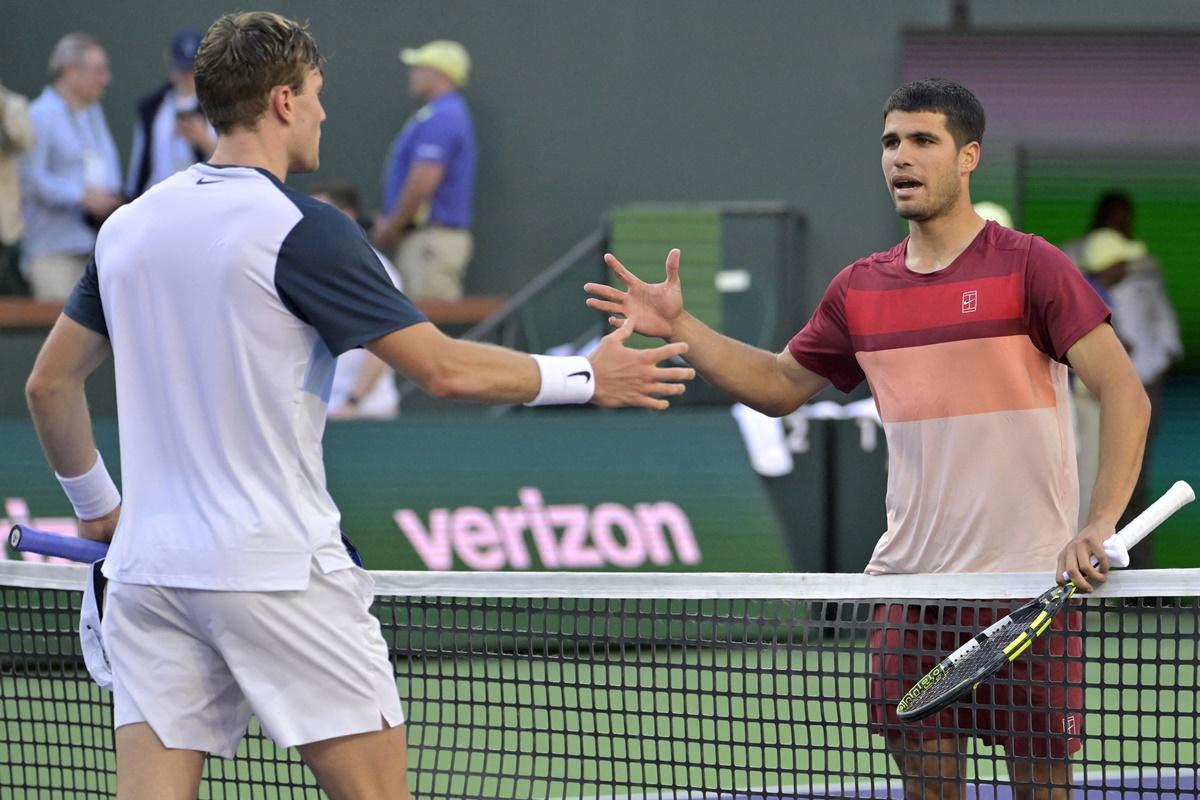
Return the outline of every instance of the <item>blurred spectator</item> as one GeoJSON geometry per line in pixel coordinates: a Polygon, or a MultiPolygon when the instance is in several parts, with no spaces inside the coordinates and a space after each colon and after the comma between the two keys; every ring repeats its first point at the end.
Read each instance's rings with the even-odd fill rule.
{"type": "Polygon", "coordinates": [[[476,166],[476,143],[471,115],[460,90],[469,75],[470,61],[466,50],[457,42],[441,40],[401,52],[401,61],[410,66],[409,93],[425,104],[410,118],[392,145],[383,176],[383,216],[374,227],[371,238],[382,250],[395,253],[395,261],[410,296],[457,300],[463,293],[463,278],[474,247],[470,230],[476,166]]]}
{"type": "Polygon", "coordinates": [[[19,272],[20,242],[23,230],[18,163],[18,157],[32,146],[33,136],[26,98],[5,88],[0,83],[0,295],[28,294],[28,286],[19,272]]]}
{"type": "MultiPolygon", "coordinates": [[[[1143,243],[1133,238],[1134,207],[1130,196],[1121,190],[1104,193],[1098,201],[1088,235],[1063,249],[1081,265],[1097,253],[1120,250],[1126,257],[1122,279],[1110,285],[1106,299],[1112,309],[1114,329],[1129,350],[1130,357],[1151,401],[1151,418],[1141,470],[1128,507],[1118,525],[1126,525],[1150,503],[1148,475],[1153,443],[1161,419],[1162,397],[1166,376],[1171,366],[1182,357],[1183,351],[1177,316],[1167,297],[1158,262],[1143,243]]],[[[1131,549],[1131,567],[1151,568],[1151,547],[1131,549]]]]}
{"type": "Polygon", "coordinates": [[[168,82],[138,101],[133,142],[125,190],[128,199],[136,198],[151,186],[199,161],[207,160],[216,146],[216,134],[204,117],[197,98],[193,63],[202,38],[200,31],[185,28],[174,36],[164,56],[168,70],[168,82]]]}
{"type": "Polygon", "coordinates": [[[100,101],[111,78],[107,54],[96,38],[84,33],[69,33],[57,43],[50,58],[49,72],[52,82],[29,107],[35,138],[33,146],[20,161],[25,232],[22,248],[23,270],[36,299],[65,299],[82,273],[95,242],[95,233],[101,223],[121,204],[119,158],[100,101]]]}
{"type": "MultiPolygon", "coordinates": [[[[399,410],[399,395],[395,381],[394,370],[364,348],[354,348],[338,356],[328,404],[328,419],[333,420],[364,419],[395,419],[399,410]]],[[[317,187],[311,192],[313,198],[332,205],[345,213],[361,225],[362,219],[358,192],[351,186],[343,184],[330,184],[317,187]]],[[[397,289],[401,288],[400,280],[393,265],[383,254],[375,250],[383,267],[397,289]]]]}

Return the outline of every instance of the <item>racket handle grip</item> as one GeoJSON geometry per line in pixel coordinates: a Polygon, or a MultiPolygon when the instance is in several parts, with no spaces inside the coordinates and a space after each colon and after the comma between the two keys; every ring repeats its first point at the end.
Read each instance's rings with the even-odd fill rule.
{"type": "Polygon", "coordinates": [[[10,530],[9,543],[14,550],[61,558],[89,564],[106,557],[108,546],[104,543],[86,539],[43,531],[25,525],[17,524],[10,530]]]}
{"type": "Polygon", "coordinates": [[[1175,482],[1167,492],[1147,508],[1114,536],[1119,537],[1127,549],[1133,547],[1175,512],[1195,499],[1195,494],[1192,488],[1187,482],[1181,480],[1175,482]]]}
{"type": "MultiPolygon", "coordinates": [[[[1127,550],[1133,547],[1177,511],[1195,499],[1194,489],[1186,482],[1181,480],[1175,482],[1172,487],[1121,530],[1115,533],[1111,539],[1115,539],[1127,550]]],[[[1098,560],[1094,555],[1091,560],[1094,567],[1099,564],[1098,560]]],[[[1069,580],[1069,575],[1065,570],[1062,574],[1063,580],[1069,580]]]]}

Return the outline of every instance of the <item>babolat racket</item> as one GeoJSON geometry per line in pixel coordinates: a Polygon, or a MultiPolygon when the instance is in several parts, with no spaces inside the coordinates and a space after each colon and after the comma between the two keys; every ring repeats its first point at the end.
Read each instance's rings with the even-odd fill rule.
{"type": "MultiPolygon", "coordinates": [[[[982,631],[937,665],[916,683],[897,705],[897,715],[901,721],[909,722],[921,720],[946,708],[972,692],[976,687],[1026,651],[1036,638],[1048,629],[1054,617],[1074,594],[1077,587],[1071,582],[1053,587],[982,631]]],[[[1180,508],[1195,499],[1194,491],[1186,482],[1178,481],[1165,494],[1114,536],[1127,549],[1136,544],[1180,508]]]]}

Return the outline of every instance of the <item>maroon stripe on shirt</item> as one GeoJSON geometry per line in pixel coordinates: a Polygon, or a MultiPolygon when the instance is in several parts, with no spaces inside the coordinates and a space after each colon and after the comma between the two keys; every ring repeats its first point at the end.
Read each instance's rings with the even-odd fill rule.
{"type": "Polygon", "coordinates": [[[983,277],[964,275],[960,279],[919,286],[913,286],[886,291],[865,291],[853,286],[847,289],[845,297],[846,321],[851,336],[869,336],[1002,320],[1021,319],[1023,315],[1024,295],[1020,274],[1011,273],[1003,276],[983,277]]]}
{"type": "Polygon", "coordinates": [[[1003,320],[981,320],[977,322],[951,325],[914,331],[906,331],[869,335],[851,336],[855,352],[870,352],[984,338],[999,337],[1028,334],[1028,327],[1022,318],[1003,320]]]}

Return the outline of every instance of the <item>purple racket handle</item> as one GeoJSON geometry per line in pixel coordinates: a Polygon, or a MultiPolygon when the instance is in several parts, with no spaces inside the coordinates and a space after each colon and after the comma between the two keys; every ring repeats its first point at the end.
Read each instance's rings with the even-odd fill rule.
{"type": "Polygon", "coordinates": [[[17,524],[10,530],[9,543],[14,550],[61,558],[84,563],[92,563],[106,557],[108,545],[87,539],[42,531],[25,525],[17,524]]]}

